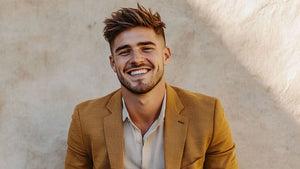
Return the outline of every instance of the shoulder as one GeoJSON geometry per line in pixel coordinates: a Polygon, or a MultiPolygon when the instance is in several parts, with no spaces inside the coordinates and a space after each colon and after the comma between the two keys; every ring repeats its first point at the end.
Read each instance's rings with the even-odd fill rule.
{"type": "Polygon", "coordinates": [[[80,124],[80,125],[82,132],[86,135],[97,135],[101,133],[98,131],[102,131],[104,118],[110,114],[112,113],[108,110],[107,105],[112,98],[113,97],[117,94],[119,90],[117,90],[103,97],[91,100],[88,100],[81,103],[76,106],[72,117],[74,125],[75,123],[80,124]]]}
{"type": "Polygon", "coordinates": [[[176,87],[172,87],[176,93],[179,99],[183,106],[183,110],[179,113],[183,116],[187,117],[189,120],[189,127],[190,125],[189,131],[192,138],[198,137],[205,138],[209,140],[212,138],[213,131],[217,124],[219,126],[224,126],[226,120],[224,114],[222,106],[218,98],[198,93],[193,92],[176,87]]]}
{"type": "Polygon", "coordinates": [[[218,98],[210,96],[205,95],[200,93],[193,92],[183,89],[176,87],[171,86],[172,90],[175,91],[176,94],[178,98],[177,101],[181,103],[177,103],[183,105],[183,109],[180,114],[189,118],[192,123],[199,123],[199,119],[204,124],[206,124],[210,126],[214,123],[216,113],[220,114],[221,113],[222,115],[223,110],[222,106],[218,98]]]}

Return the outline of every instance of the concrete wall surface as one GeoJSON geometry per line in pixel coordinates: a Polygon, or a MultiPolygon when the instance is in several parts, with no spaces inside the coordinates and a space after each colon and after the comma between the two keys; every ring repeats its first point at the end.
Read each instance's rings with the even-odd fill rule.
{"type": "MultiPolygon", "coordinates": [[[[300,167],[300,42],[300,0],[185,0],[147,0],[139,2],[144,6],[160,13],[167,26],[166,32],[167,42],[172,52],[171,62],[166,68],[166,77],[169,84],[220,98],[230,124],[236,145],[236,152],[241,169],[295,169],[300,167]]],[[[103,20],[120,7],[136,7],[136,0],[113,0],[109,1],[89,0],[0,0],[0,169],[58,169],[64,167],[67,133],[75,105],[85,100],[101,97],[120,87],[118,80],[109,65],[109,46],[102,37],[103,20]]]]}

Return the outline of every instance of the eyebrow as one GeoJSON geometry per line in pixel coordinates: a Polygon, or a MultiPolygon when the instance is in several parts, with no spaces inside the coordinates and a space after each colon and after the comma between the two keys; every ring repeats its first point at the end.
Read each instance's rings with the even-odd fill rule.
{"type": "Polygon", "coordinates": [[[119,47],[115,50],[115,54],[116,53],[121,50],[127,48],[131,47],[128,45],[124,45],[119,47]]]}
{"type": "Polygon", "coordinates": [[[140,42],[139,41],[138,46],[148,45],[152,45],[156,46],[156,44],[150,41],[145,41],[147,42],[140,42]]]}
{"type": "MultiPolygon", "coordinates": [[[[136,45],[141,46],[148,45],[152,45],[156,46],[156,44],[150,41],[146,41],[144,42],[140,42],[136,45]]],[[[116,53],[121,50],[126,48],[130,48],[130,45],[126,45],[128,44],[124,45],[123,45],[119,47],[115,50],[115,54],[116,53]]]]}

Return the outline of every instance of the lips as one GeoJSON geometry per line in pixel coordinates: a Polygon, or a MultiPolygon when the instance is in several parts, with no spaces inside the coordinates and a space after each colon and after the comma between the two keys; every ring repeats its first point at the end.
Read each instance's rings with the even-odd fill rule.
{"type": "Polygon", "coordinates": [[[129,72],[129,74],[133,76],[136,75],[144,74],[148,72],[148,69],[137,69],[139,70],[134,70],[129,72]]]}
{"type": "Polygon", "coordinates": [[[133,77],[143,77],[141,76],[145,75],[153,69],[153,67],[148,65],[140,65],[138,66],[134,65],[129,66],[131,67],[125,68],[125,71],[123,71],[127,74],[128,74],[133,77]]]}

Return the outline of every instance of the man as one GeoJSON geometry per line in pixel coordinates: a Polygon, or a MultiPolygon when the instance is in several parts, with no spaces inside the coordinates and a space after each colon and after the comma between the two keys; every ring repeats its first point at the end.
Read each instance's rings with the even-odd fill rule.
{"type": "Polygon", "coordinates": [[[235,145],[232,139],[230,129],[218,99],[191,92],[167,85],[164,76],[164,66],[169,63],[171,56],[170,48],[166,46],[164,31],[165,24],[161,21],[159,13],[152,14],[151,9],[147,10],[138,4],[138,9],[124,8],[113,13],[111,18],[105,20],[104,36],[109,43],[111,51],[110,64],[121,84],[120,89],[104,97],[84,102],[76,106],[69,131],[67,153],[65,163],[66,169],[158,169],[204,169],[237,169],[238,165],[234,151],[235,145]]]}

